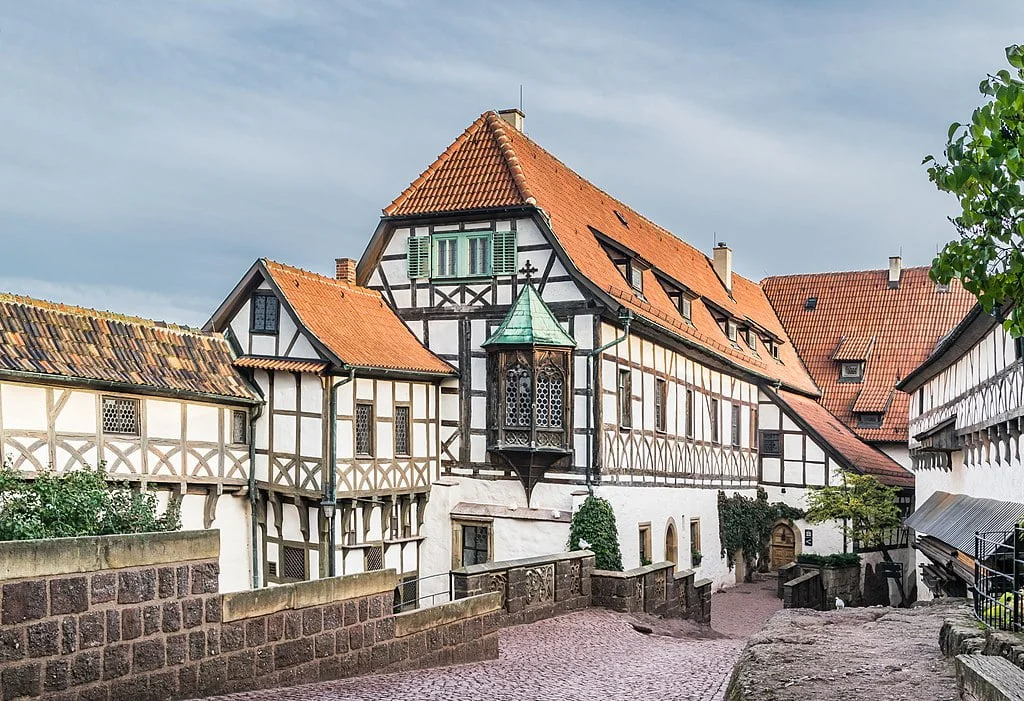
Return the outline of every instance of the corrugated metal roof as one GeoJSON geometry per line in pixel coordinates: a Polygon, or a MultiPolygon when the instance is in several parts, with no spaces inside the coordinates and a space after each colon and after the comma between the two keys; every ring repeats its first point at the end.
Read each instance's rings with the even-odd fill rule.
{"type": "Polygon", "coordinates": [[[912,514],[906,519],[906,525],[919,533],[929,535],[956,548],[962,552],[974,554],[975,534],[981,532],[1012,530],[1013,526],[1024,518],[1024,504],[1019,503],[972,497],[967,495],[935,492],[912,514]]]}

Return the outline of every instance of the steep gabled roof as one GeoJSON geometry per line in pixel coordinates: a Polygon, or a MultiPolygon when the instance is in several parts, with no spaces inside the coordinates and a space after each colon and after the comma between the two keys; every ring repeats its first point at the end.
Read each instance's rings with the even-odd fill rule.
{"type": "Polygon", "coordinates": [[[535,206],[543,212],[558,243],[572,265],[601,293],[628,307],[643,321],[728,362],[806,394],[817,395],[818,391],[793,348],[785,331],[759,285],[734,273],[731,293],[723,285],[707,256],[587,181],[493,112],[483,114],[383,212],[390,217],[459,212],[505,207],[535,206]],[[661,286],[656,273],[674,281],[742,322],[748,321],[781,341],[778,361],[762,346],[756,353],[743,343],[731,344],[706,305],[694,303],[691,321],[687,322],[661,286]],[[628,250],[654,266],[645,272],[643,297],[633,290],[611,260],[602,239],[628,250]]]}
{"type": "Polygon", "coordinates": [[[339,361],[345,365],[407,372],[446,375],[454,374],[453,368],[424,347],[386,303],[379,292],[262,258],[260,264],[304,327],[339,361]]]}
{"type": "Polygon", "coordinates": [[[940,339],[964,317],[974,304],[974,298],[955,281],[942,293],[928,276],[928,267],[904,268],[898,289],[889,288],[887,270],[825,273],[764,278],[761,284],[817,385],[822,389],[822,404],[860,436],[868,440],[906,443],[908,437],[908,395],[893,391],[897,383],[924,361],[940,339]],[[840,360],[864,360],[863,382],[839,382],[840,360]],[[858,428],[855,412],[884,412],[883,423],[879,428],[858,428]],[[806,303],[809,296],[818,298],[812,310],[806,303]]]}
{"type": "Polygon", "coordinates": [[[67,379],[84,383],[110,383],[125,392],[143,390],[157,394],[177,395],[182,394],[254,403],[260,398],[232,365],[232,354],[224,336],[177,325],[8,294],[0,294],[0,373],[25,374],[56,380],[67,379]]]}
{"type": "Polygon", "coordinates": [[[830,448],[833,455],[845,467],[859,473],[875,475],[881,482],[890,486],[909,487],[914,486],[914,475],[876,448],[863,441],[823,406],[811,398],[782,390],[776,394],[779,402],[788,407],[830,448]]]}

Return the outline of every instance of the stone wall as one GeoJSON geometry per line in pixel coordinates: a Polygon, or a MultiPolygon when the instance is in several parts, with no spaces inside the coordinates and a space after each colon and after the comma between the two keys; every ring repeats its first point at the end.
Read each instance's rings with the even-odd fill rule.
{"type": "Polygon", "coordinates": [[[179,699],[333,679],[372,672],[392,671],[497,657],[497,632],[501,603],[499,595],[477,596],[442,606],[394,615],[391,606],[397,579],[393,569],[224,595],[219,595],[219,533],[212,531],[0,543],[0,685],[4,699],[23,697],[81,701],[125,699],[179,699]]]}
{"type": "Polygon", "coordinates": [[[820,610],[836,609],[835,598],[841,598],[847,606],[860,606],[863,602],[860,586],[861,572],[859,565],[844,567],[827,567],[805,563],[794,563],[779,570],[780,582],[785,608],[814,608],[820,610]]]}
{"type": "Polygon", "coordinates": [[[491,592],[497,592],[502,611],[499,622],[501,626],[527,623],[589,607],[592,600],[592,574],[594,570],[594,553],[585,550],[547,556],[495,562],[469,566],[452,571],[453,598],[457,600],[491,592]]]}
{"type": "Polygon", "coordinates": [[[796,577],[783,584],[783,594],[784,608],[805,608],[823,610],[824,593],[819,572],[813,571],[796,577]]]}
{"type": "MultiPolygon", "coordinates": [[[[670,562],[660,562],[622,572],[595,570],[592,575],[593,605],[617,611],[630,613],[641,612],[672,617],[677,617],[686,612],[686,572],[674,573],[674,565],[670,562]]],[[[687,571],[692,582],[693,571],[687,571]]]]}

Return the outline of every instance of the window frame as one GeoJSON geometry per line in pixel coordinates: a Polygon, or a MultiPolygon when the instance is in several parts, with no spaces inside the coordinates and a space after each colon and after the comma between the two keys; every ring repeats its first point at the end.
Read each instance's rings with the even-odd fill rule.
{"type": "Polygon", "coordinates": [[[720,402],[718,398],[714,397],[709,397],[710,435],[710,442],[717,445],[721,444],[720,417],[720,402]]]}
{"type": "Polygon", "coordinates": [[[679,310],[682,317],[685,320],[689,323],[692,323],[692,307],[693,299],[684,293],[680,294],[679,310]]]}
{"type": "Polygon", "coordinates": [[[660,433],[667,433],[667,428],[668,387],[668,383],[665,379],[659,378],[655,378],[654,408],[655,430],[660,433]]]}
{"type": "Polygon", "coordinates": [[[410,404],[406,403],[399,403],[394,406],[393,425],[393,438],[394,452],[396,457],[412,457],[412,409],[410,404]],[[398,415],[401,410],[407,414],[404,433],[405,447],[406,451],[400,451],[399,438],[400,434],[399,429],[398,415]]]}
{"type": "Polygon", "coordinates": [[[728,339],[732,344],[737,344],[739,332],[738,331],[738,325],[733,320],[726,320],[725,325],[725,332],[728,339]]]}
{"type": "Polygon", "coordinates": [[[621,429],[632,429],[633,425],[632,416],[632,405],[633,401],[632,392],[632,370],[629,368],[618,367],[617,374],[617,383],[616,388],[618,412],[618,424],[621,429]]]}
{"type": "Polygon", "coordinates": [[[867,429],[879,428],[884,424],[884,412],[860,412],[856,414],[857,418],[857,428],[869,428],[867,429]],[[872,418],[871,420],[867,420],[868,416],[873,417],[877,417],[877,422],[872,418]]]}
{"type": "Polygon", "coordinates": [[[840,361],[839,382],[846,383],[862,383],[864,378],[864,373],[865,365],[864,361],[840,361]],[[855,373],[851,374],[846,372],[849,369],[856,369],[855,373]]]}
{"type": "Polygon", "coordinates": [[[741,429],[742,407],[737,404],[731,404],[731,446],[735,448],[741,447],[741,429]]]}
{"type": "MultiPolygon", "coordinates": [[[[454,569],[469,566],[465,562],[465,528],[486,529],[487,541],[487,550],[485,562],[492,562],[494,557],[494,535],[493,520],[484,520],[452,518],[453,533],[452,564],[454,569]]],[[[478,562],[469,564],[484,564],[478,562]]],[[[474,552],[479,549],[473,548],[474,552]]]]}
{"type": "Polygon", "coordinates": [[[758,431],[758,451],[761,457],[779,458],[783,458],[783,446],[782,431],[775,429],[767,429],[758,431]],[[774,434],[777,450],[773,452],[765,452],[765,439],[769,434],[774,434]]]}
{"type": "Polygon", "coordinates": [[[439,280],[451,280],[474,279],[494,277],[493,268],[493,236],[495,232],[491,230],[468,230],[466,231],[441,232],[431,233],[431,274],[429,278],[439,280]],[[444,241],[453,241],[455,249],[454,271],[447,271],[443,275],[439,271],[442,259],[440,255],[440,244],[444,241]],[[471,246],[473,241],[483,241],[484,250],[481,260],[483,271],[474,271],[470,270],[471,260],[471,246]]]}
{"type": "Polygon", "coordinates": [[[375,455],[375,435],[375,416],[374,405],[372,402],[362,401],[354,403],[353,412],[353,451],[355,456],[359,458],[373,458],[375,455]],[[359,407],[367,407],[369,411],[367,426],[367,436],[368,452],[360,452],[360,445],[358,421],[359,407]]]}
{"type": "Polygon", "coordinates": [[[231,411],[231,438],[230,445],[241,446],[248,446],[250,441],[249,412],[235,409],[231,411]],[[238,440],[238,436],[235,432],[235,422],[240,414],[242,418],[242,431],[241,440],[238,440]]]}
{"type": "Polygon", "coordinates": [[[142,414],[142,402],[140,398],[131,396],[111,394],[101,394],[100,418],[99,416],[101,432],[104,436],[117,436],[135,438],[140,438],[142,434],[143,419],[142,414]],[[124,402],[133,405],[134,409],[134,432],[127,432],[108,430],[106,425],[105,404],[108,400],[115,402],[124,402]]]}
{"type": "Polygon", "coordinates": [[[275,293],[269,290],[255,290],[250,299],[250,334],[274,336],[278,334],[280,329],[281,305],[280,301],[275,293]],[[257,327],[256,298],[272,299],[276,307],[275,321],[273,329],[266,328],[266,307],[264,307],[263,318],[264,326],[260,328],[257,327]]]}
{"type": "Polygon", "coordinates": [[[686,438],[693,439],[695,428],[695,407],[694,390],[689,387],[686,391],[686,425],[685,432],[686,438]]]}
{"type": "Polygon", "coordinates": [[[638,560],[640,566],[644,566],[644,560],[646,559],[648,563],[653,563],[653,552],[652,529],[650,522],[638,523],[638,560]]]}
{"type": "Polygon", "coordinates": [[[703,556],[701,548],[701,528],[700,517],[689,519],[690,552],[691,556],[691,565],[692,563],[693,556],[700,553],[702,558],[703,556]]]}

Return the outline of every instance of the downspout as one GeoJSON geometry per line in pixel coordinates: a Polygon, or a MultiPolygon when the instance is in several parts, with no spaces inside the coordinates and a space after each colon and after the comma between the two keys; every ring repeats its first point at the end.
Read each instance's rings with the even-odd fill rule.
{"type": "Polygon", "coordinates": [[[329,467],[323,495],[322,504],[328,507],[330,513],[328,537],[328,568],[329,576],[335,576],[336,570],[336,545],[335,522],[337,499],[336,491],[337,487],[336,471],[337,467],[337,392],[339,388],[351,382],[355,379],[356,368],[352,367],[349,371],[349,376],[332,384],[329,391],[329,467]]]}
{"type": "Polygon", "coordinates": [[[587,352],[587,372],[588,384],[587,389],[588,405],[586,414],[587,418],[586,430],[587,440],[587,450],[585,476],[588,495],[593,496],[592,470],[594,442],[593,438],[592,419],[595,408],[593,404],[593,385],[595,381],[595,368],[593,359],[608,349],[621,343],[628,338],[632,313],[624,307],[620,307],[619,319],[623,326],[623,335],[597,348],[587,352]]]}
{"type": "Polygon", "coordinates": [[[260,588],[259,568],[260,560],[259,537],[259,529],[257,521],[258,507],[258,494],[255,470],[255,449],[256,423],[262,414],[264,405],[260,402],[250,413],[249,437],[248,446],[249,466],[248,487],[250,506],[252,563],[252,589],[260,588]]]}

